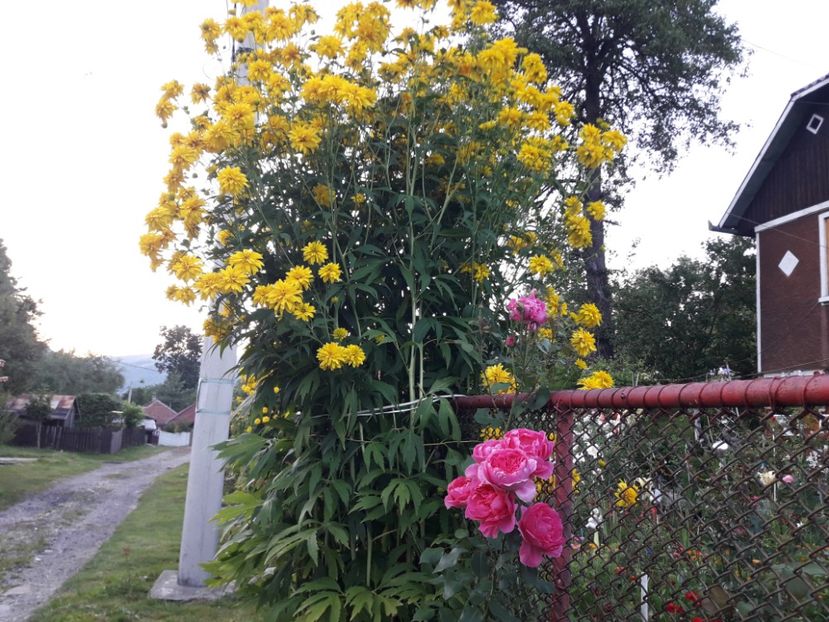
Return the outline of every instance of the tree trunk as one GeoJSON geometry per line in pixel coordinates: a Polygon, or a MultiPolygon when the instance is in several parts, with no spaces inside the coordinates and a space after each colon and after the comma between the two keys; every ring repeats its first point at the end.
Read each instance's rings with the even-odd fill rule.
{"type": "MultiPolygon", "coordinates": [[[[598,328],[596,332],[597,349],[599,356],[610,359],[614,356],[613,337],[612,296],[609,280],[609,272],[606,265],[604,238],[604,222],[591,220],[592,246],[586,250],[584,256],[587,289],[589,300],[597,306],[602,315],[602,323],[598,328]]],[[[601,200],[603,196],[601,178],[597,177],[587,193],[587,201],[601,200]]]]}
{"type": "MultiPolygon", "coordinates": [[[[596,332],[597,351],[600,357],[611,359],[614,355],[613,338],[612,295],[605,256],[604,233],[604,222],[590,219],[591,226],[592,244],[584,254],[587,289],[589,300],[597,305],[602,315],[602,323],[596,332]]],[[[601,88],[602,78],[594,54],[589,54],[589,67],[586,73],[584,111],[587,122],[595,124],[601,117],[601,88]]],[[[587,192],[587,201],[599,201],[604,199],[601,174],[598,173],[587,192]]]]}

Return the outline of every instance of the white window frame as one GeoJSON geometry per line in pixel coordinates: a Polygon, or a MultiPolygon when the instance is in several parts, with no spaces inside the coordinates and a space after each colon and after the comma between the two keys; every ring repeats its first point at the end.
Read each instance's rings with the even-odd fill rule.
{"type": "Polygon", "coordinates": [[[829,219],[829,211],[818,214],[819,236],[820,260],[820,295],[819,302],[823,304],[829,304],[829,240],[827,240],[827,234],[826,230],[829,219]]]}

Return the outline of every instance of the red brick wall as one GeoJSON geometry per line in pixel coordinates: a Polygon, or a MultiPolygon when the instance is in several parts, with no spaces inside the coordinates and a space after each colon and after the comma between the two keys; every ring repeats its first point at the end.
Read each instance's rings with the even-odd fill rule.
{"type": "Polygon", "coordinates": [[[818,214],[812,214],[759,232],[759,299],[758,318],[760,326],[760,343],[759,372],[766,374],[776,372],[823,369],[829,367],[829,305],[820,304],[820,268],[819,221],[818,214]],[[787,251],[792,252],[799,261],[789,277],[777,266],[787,251]]]}

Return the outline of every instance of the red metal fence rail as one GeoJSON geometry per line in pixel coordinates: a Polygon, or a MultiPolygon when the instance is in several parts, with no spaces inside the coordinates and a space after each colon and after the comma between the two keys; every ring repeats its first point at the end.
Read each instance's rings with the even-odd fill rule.
{"type": "MultiPolygon", "coordinates": [[[[540,483],[543,495],[564,517],[570,547],[545,570],[556,589],[551,595],[539,595],[539,621],[645,620],[699,622],[829,621],[829,375],[581,391],[562,391],[552,394],[545,408],[533,411],[513,410],[510,427],[529,427],[557,434],[554,481],[540,483]]],[[[513,402],[510,396],[457,398],[456,406],[468,415],[481,408],[511,409],[513,402]]]]}

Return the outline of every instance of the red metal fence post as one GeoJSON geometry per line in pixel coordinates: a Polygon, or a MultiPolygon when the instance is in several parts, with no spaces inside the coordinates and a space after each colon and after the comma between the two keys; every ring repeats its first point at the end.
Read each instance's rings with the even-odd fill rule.
{"type": "Polygon", "coordinates": [[[553,406],[556,416],[555,473],[556,483],[554,496],[557,510],[561,516],[566,544],[560,557],[553,559],[553,574],[552,578],[555,588],[555,592],[551,601],[550,620],[554,622],[569,622],[569,591],[571,576],[569,566],[572,550],[570,544],[572,532],[572,504],[571,497],[572,491],[574,460],[572,451],[574,411],[553,406]]]}

